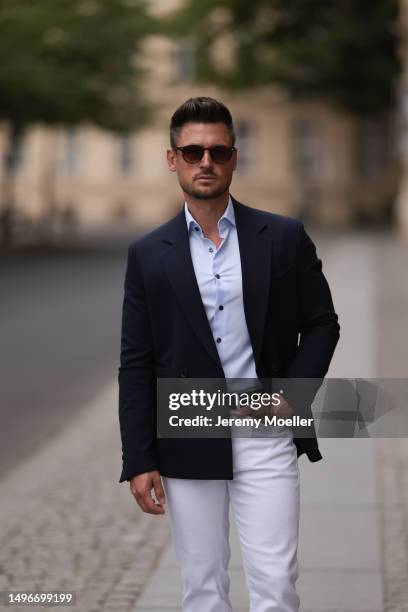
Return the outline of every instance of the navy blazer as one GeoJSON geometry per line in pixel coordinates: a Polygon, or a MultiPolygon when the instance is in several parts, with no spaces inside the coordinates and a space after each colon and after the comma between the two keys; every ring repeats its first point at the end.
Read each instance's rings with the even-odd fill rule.
{"type": "MultiPolygon", "coordinates": [[[[233,479],[232,438],[158,438],[156,431],[156,377],[225,378],[211,330],[201,298],[190,253],[188,231],[183,207],[176,216],[150,233],[132,242],[129,247],[124,289],[119,375],[119,417],[122,446],[123,467],[119,483],[138,474],[157,469],[164,476],[183,478],[212,479],[233,479]]],[[[234,207],[241,259],[244,309],[258,376],[262,378],[286,377],[319,379],[325,376],[338,340],[340,329],[328,285],[313,243],[298,220],[254,209],[239,202],[231,196],[234,207]]],[[[322,458],[313,427],[311,437],[294,437],[298,457],[305,452],[311,462],[322,458]]]]}

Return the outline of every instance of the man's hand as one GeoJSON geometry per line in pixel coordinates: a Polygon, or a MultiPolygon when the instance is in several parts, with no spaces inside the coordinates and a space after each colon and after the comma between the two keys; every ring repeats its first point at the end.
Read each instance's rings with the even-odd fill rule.
{"type": "Polygon", "coordinates": [[[133,495],[143,512],[157,515],[158,514],[165,514],[165,494],[159,472],[156,470],[134,476],[130,481],[130,488],[133,495]],[[158,502],[157,504],[152,497],[151,492],[152,487],[158,502]]]}
{"type": "Polygon", "coordinates": [[[242,406],[237,409],[237,413],[240,417],[243,416],[254,416],[252,417],[260,416],[258,417],[267,416],[275,416],[275,415],[279,418],[288,418],[294,415],[290,405],[283,396],[279,394],[279,398],[280,402],[279,405],[274,405],[271,401],[270,405],[262,406],[258,409],[254,409],[249,406],[242,406]]]}

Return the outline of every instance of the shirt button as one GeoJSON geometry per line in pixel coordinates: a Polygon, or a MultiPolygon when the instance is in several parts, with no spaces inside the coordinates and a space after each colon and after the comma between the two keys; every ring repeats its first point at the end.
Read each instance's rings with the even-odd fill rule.
{"type": "Polygon", "coordinates": [[[215,278],[220,279],[220,275],[219,274],[215,274],[215,278]]]}
{"type": "Polygon", "coordinates": [[[223,310],[224,308],[224,306],[223,305],[219,305],[219,310],[223,310]]]}
{"type": "Polygon", "coordinates": [[[221,338],[218,338],[216,339],[217,343],[221,343],[221,338]]]}
{"type": "Polygon", "coordinates": [[[214,249],[211,247],[209,249],[210,254],[211,253],[212,253],[214,249]]]}

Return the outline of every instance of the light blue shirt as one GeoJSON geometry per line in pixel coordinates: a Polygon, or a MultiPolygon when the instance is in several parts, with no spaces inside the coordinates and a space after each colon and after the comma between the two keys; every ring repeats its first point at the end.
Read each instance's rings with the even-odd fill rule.
{"type": "Polygon", "coordinates": [[[218,230],[222,241],[218,249],[210,239],[204,236],[202,229],[190,212],[185,201],[185,213],[189,236],[189,244],[195,273],[202,300],[213,335],[224,372],[225,378],[248,378],[257,379],[255,363],[244,311],[242,284],[241,262],[234,210],[230,196],[224,213],[218,222],[218,230]]]}

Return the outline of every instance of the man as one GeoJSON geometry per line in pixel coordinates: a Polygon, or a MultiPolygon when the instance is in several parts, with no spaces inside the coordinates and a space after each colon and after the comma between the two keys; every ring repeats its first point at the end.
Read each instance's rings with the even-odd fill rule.
{"type": "MultiPolygon", "coordinates": [[[[314,247],[300,221],[250,208],[234,199],[228,192],[237,163],[233,123],[229,109],[213,98],[201,97],[189,99],[172,116],[170,128],[170,149],[166,152],[169,170],[176,173],[186,202],[174,218],[129,246],[122,323],[121,362],[119,370],[119,410],[124,467],[119,482],[130,481],[131,491],[143,512],[163,515],[167,501],[176,553],[180,563],[183,582],[182,609],[186,612],[230,612],[228,566],[229,557],[228,522],[230,500],[237,522],[252,612],[294,612],[300,608],[295,586],[298,575],[297,551],[299,514],[299,456],[305,452],[311,462],[322,458],[313,429],[311,437],[282,436],[258,438],[245,437],[205,438],[158,438],[156,430],[156,378],[222,378],[226,379],[321,378],[325,376],[339,336],[339,327],[328,286],[314,247]]],[[[286,415],[289,407],[281,395],[282,407],[286,415]]],[[[239,408],[241,414],[253,413],[252,409],[239,408]]]]}

